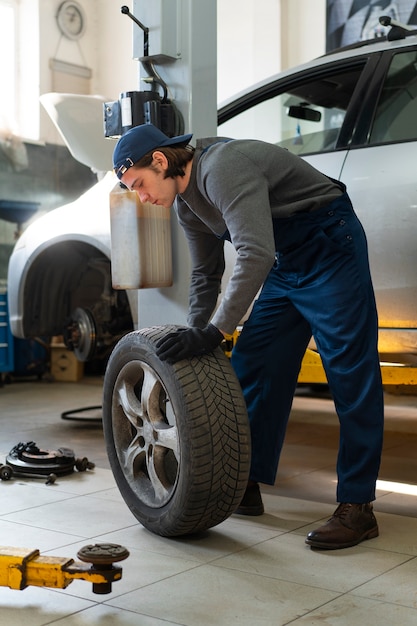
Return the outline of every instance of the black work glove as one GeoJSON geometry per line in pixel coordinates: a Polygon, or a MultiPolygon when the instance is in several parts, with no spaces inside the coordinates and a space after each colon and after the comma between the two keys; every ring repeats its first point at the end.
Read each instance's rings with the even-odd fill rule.
{"type": "Polygon", "coordinates": [[[223,335],[213,324],[208,324],[204,329],[196,328],[182,328],[168,334],[156,343],[156,354],[161,360],[170,363],[174,363],[183,359],[212,352],[223,340],[223,335]]]}

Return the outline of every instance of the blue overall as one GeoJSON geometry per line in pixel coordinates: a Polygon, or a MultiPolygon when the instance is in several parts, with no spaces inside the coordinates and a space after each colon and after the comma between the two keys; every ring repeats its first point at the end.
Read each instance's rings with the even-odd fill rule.
{"type": "Polygon", "coordinates": [[[242,387],[249,414],[252,442],[251,480],[268,484],[274,484],[302,359],[312,334],[322,359],[340,423],[340,443],[337,462],[338,485],[337,502],[363,503],[375,500],[375,487],[379,469],[383,435],[383,395],[377,343],[378,326],[374,294],[370,274],[365,233],[353,210],[349,196],[345,193],[323,209],[274,220],[274,230],[277,254],[275,264],[268,276],[233,351],[232,363],[242,387]]]}

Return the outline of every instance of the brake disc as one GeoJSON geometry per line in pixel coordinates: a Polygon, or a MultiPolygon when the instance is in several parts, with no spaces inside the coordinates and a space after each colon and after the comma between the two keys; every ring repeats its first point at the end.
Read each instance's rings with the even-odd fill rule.
{"type": "Polygon", "coordinates": [[[21,442],[12,448],[6,459],[7,466],[10,466],[15,474],[38,475],[46,476],[52,473],[61,476],[72,473],[76,462],[73,450],[66,448],[60,448],[56,450],[45,450],[41,449],[33,442],[21,442]]]}
{"type": "Polygon", "coordinates": [[[97,330],[94,318],[91,312],[87,309],[79,307],[72,313],[71,319],[66,324],[64,331],[64,341],[68,348],[73,351],[79,361],[87,361],[92,357],[96,350],[97,346],[97,330]]]}

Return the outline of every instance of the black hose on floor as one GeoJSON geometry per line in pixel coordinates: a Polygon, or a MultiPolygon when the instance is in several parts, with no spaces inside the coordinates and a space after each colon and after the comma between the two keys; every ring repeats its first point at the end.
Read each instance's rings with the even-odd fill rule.
{"type": "Polygon", "coordinates": [[[100,412],[102,408],[101,404],[96,406],[89,406],[71,410],[66,411],[61,413],[61,419],[79,421],[102,422],[102,415],[98,416],[84,416],[80,414],[85,413],[91,411],[95,411],[100,410],[100,412]]]}

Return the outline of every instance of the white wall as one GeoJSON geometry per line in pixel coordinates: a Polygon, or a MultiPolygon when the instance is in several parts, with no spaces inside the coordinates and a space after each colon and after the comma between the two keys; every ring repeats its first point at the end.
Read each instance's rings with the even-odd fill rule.
{"type": "Polygon", "coordinates": [[[218,16],[218,101],[220,102],[238,92],[247,86],[279,71],[281,64],[280,35],[281,21],[279,0],[217,0],[218,16]]]}
{"type": "Polygon", "coordinates": [[[309,60],[324,53],[325,43],[326,0],[217,0],[218,14],[218,102],[222,101],[250,85],[281,71],[309,60]]]}
{"type": "MultiPolygon", "coordinates": [[[[281,70],[322,54],[325,49],[325,16],[326,0],[217,0],[218,20],[218,98],[219,102],[248,86],[281,70]]],[[[79,42],[68,41],[61,37],[54,18],[57,8],[62,0],[38,0],[40,13],[39,82],[41,94],[51,91],[51,73],[48,60],[55,58],[78,65],[85,65],[92,69],[91,93],[103,95],[111,100],[116,99],[121,91],[141,88],[138,82],[139,68],[137,62],[132,60],[132,44],[133,30],[139,28],[126,16],[121,14],[120,8],[123,3],[115,0],[78,0],[85,10],[87,19],[87,32],[79,42]]],[[[41,140],[56,144],[61,142],[47,115],[41,110],[41,140]]],[[[132,10],[133,1],[124,2],[132,10]]]]}
{"type": "Polygon", "coordinates": [[[281,38],[281,54],[282,70],[290,68],[324,54],[326,46],[326,0],[281,0],[282,23],[281,38]]]}
{"type": "Polygon", "coordinates": [[[139,84],[139,64],[132,58],[133,48],[133,34],[141,31],[129,17],[121,14],[120,9],[122,5],[128,6],[130,11],[133,11],[133,1],[119,2],[115,0],[95,0],[96,5],[100,7],[97,20],[97,63],[96,72],[93,82],[95,91],[107,96],[111,99],[117,99],[120,92],[132,90],[143,89],[139,84]]]}

